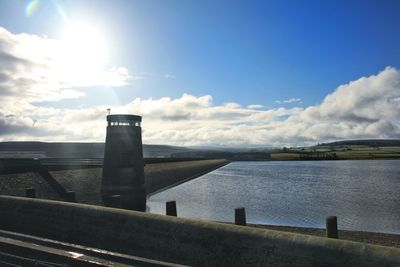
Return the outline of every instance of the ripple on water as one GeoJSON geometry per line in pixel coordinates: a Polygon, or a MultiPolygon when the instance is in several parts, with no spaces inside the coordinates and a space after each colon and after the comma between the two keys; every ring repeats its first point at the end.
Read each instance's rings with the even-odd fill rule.
{"type": "Polygon", "coordinates": [[[256,223],[310,227],[325,227],[325,216],[334,215],[338,216],[339,227],[343,229],[395,233],[400,233],[399,209],[400,205],[400,165],[398,160],[380,160],[378,161],[299,161],[277,162],[234,162],[201,177],[150,197],[148,204],[151,212],[158,213],[165,213],[165,202],[169,200],[177,200],[179,216],[207,219],[232,222],[234,218],[234,207],[246,207],[246,215],[249,222],[256,223]]]}

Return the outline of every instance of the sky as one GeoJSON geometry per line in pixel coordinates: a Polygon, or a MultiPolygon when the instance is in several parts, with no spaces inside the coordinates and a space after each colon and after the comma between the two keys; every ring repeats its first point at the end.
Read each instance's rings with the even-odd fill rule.
{"type": "Polygon", "coordinates": [[[104,142],[107,108],[112,114],[125,113],[143,115],[143,143],[191,146],[300,146],[345,139],[386,138],[400,138],[400,1],[337,1],[238,1],[154,1],[122,1],[0,0],[0,141],[36,141],[104,142]]]}

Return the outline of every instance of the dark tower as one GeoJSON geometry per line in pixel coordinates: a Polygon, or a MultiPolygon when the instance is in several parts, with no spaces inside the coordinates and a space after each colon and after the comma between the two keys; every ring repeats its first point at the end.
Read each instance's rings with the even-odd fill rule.
{"type": "Polygon", "coordinates": [[[142,117],[134,115],[108,115],[107,118],[108,125],[105,145],[103,174],[101,190],[103,201],[106,206],[113,206],[111,196],[116,195],[120,195],[120,204],[122,208],[141,211],[145,211],[146,201],[146,193],[144,179],[144,167],[142,143],[140,122],[142,117]]]}

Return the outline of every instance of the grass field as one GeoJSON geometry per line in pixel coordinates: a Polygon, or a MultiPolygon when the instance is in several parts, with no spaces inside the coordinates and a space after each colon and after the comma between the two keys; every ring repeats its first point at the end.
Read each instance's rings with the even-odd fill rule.
{"type": "Polygon", "coordinates": [[[276,160],[291,160],[310,159],[310,160],[337,159],[400,159],[400,147],[376,147],[357,145],[350,145],[348,146],[340,146],[336,147],[328,146],[319,146],[304,148],[290,148],[275,152],[271,153],[271,159],[276,160]]]}

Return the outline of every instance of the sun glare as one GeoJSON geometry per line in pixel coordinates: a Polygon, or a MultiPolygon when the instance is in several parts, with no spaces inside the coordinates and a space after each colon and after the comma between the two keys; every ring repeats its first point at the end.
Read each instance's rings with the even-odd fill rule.
{"type": "Polygon", "coordinates": [[[106,57],[106,42],[104,37],[101,32],[101,30],[87,23],[80,22],[69,25],[64,33],[63,39],[64,39],[67,51],[67,55],[77,60],[82,64],[86,66],[96,66],[103,65],[106,57]]]}
{"type": "Polygon", "coordinates": [[[76,22],[68,25],[62,35],[62,48],[59,55],[60,71],[62,71],[64,75],[73,76],[75,81],[82,74],[93,73],[103,68],[106,62],[107,54],[107,49],[105,37],[99,28],[84,22],[76,22]]]}

